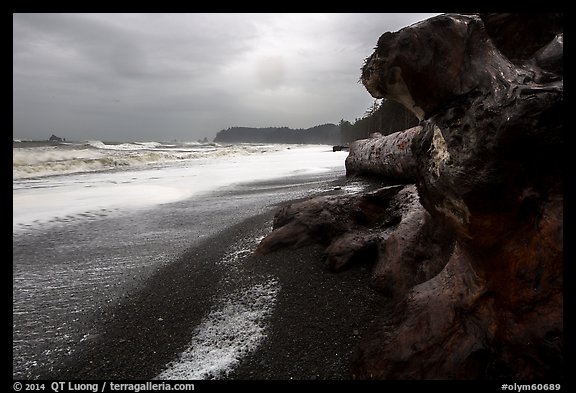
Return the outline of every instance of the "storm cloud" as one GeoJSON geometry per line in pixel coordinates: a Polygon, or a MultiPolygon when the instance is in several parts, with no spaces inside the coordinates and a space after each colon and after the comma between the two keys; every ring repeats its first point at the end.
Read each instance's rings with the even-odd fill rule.
{"type": "Polygon", "coordinates": [[[324,123],[336,123],[342,118],[352,121],[363,114],[374,100],[358,81],[363,60],[371,54],[380,35],[386,31],[395,31],[434,14],[300,14],[224,14],[45,14],[13,14],[13,139],[47,139],[52,133],[70,140],[142,141],[151,140],[194,140],[205,137],[212,139],[219,130],[233,126],[263,127],[282,126],[305,128],[324,123]]]}

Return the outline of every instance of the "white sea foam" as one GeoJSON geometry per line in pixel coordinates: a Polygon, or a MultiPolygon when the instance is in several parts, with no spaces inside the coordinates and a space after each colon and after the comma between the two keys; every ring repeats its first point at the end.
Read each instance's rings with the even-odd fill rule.
{"type": "MultiPolygon", "coordinates": [[[[235,184],[266,180],[301,174],[319,173],[332,171],[343,174],[346,152],[333,152],[329,146],[244,145],[217,149],[211,152],[188,152],[148,150],[127,154],[124,150],[115,160],[117,167],[122,162],[119,157],[129,163],[118,170],[73,173],[66,175],[13,179],[13,230],[31,229],[38,225],[69,223],[68,218],[80,219],[90,212],[106,211],[120,212],[165,203],[173,202],[235,184]],[[194,159],[173,159],[169,162],[163,154],[205,155],[194,159]],[[150,164],[153,154],[159,154],[162,165],[135,165],[135,161],[142,160],[150,164]]],[[[102,160],[108,159],[111,155],[98,156],[102,150],[85,150],[75,148],[70,151],[61,148],[57,154],[66,155],[63,160],[43,157],[41,152],[35,159],[42,167],[72,164],[78,166],[80,160],[85,165],[102,165],[102,160]],[[70,154],[86,154],[75,159],[70,154]]],[[[38,150],[51,155],[50,146],[38,150]]],[[[19,165],[15,161],[14,170],[19,165]]]]}
{"type": "Polygon", "coordinates": [[[252,254],[264,237],[266,237],[266,232],[256,236],[250,236],[242,238],[241,240],[231,245],[226,251],[225,256],[217,263],[220,265],[226,266],[229,270],[237,268],[241,263],[245,257],[252,254]]]}
{"type": "Polygon", "coordinates": [[[266,322],[273,309],[279,287],[278,282],[273,278],[261,284],[257,284],[247,289],[238,290],[222,301],[220,307],[209,314],[198,326],[187,349],[181,353],[178,359],[168,364],[167,368],[154,379],[167,380],[193,380],[223,377],[245,356],[256,349],[266,335],[266,322]]]}
{"type": "Polygon", "coordinates": [[[54,145],[46,144],[38,146],[13,148],[13,179],[17,180],[49,176],[124,169],[135,169],[153,166],[164,166],[189,160],[224,157],[228,156],[258,154],[265,152],[282,150],[287,147],[283,145],[263,145],[243,144],[222,146],[214,143],[205,144],[189,142],[183,143],[138,142],[109,144],[99,141],[88,141],[80,143],[65,143],[54,145]]]}
{"type": "Polygon", "coordinates": [[[350,182],[350,183],[344,186],[343,189],[346,193],[359,193],[365,190],[366,188],[366,184],[362,182],[350,182]]]}

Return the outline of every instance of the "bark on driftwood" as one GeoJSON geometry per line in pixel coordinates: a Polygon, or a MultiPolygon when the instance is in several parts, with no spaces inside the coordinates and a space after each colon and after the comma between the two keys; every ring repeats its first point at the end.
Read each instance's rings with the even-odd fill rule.
{"type": "MultiPolygon", "coordinates": [[[[562,256],[562,164],[557,153],[562,147],[562,75],[550,71],[562,69],[553,64],[561,41],[556,34],[540,51],[533,42],[518,41],[517,36],[498,35],[498,45],[510,48],[524,44],[531,48],[526,52],[516,50],[517,57],[513,63],[496,48],[479,16],[443,15],[393,33],[386,33],[380,39],[376,51],[367,61],[363,71],[363,83],[375,97],[385,96],[409,102],[413,109],[422,115],[422,129],[413,139],[411,147],[418,171],[416,178],[421,203],[437,222],[446,222],[458,241],[447,265],[439,275],[413,289],[390,318],[385,318],[361,344],[353,369],[354,374],[361,378],[503,378],[528,379],[561,376],[563,371],[562,256]],[[540,67],[541,62],[549,65],[547,70],[540,67]],[[535,56],[521,57],[536,50],[535,56]],[[555,55],[542,56],[547,50],[555,55]]],[[[557,28],[558,18],[549,17],[553,24],[557,28]]]]}
{"type": "Polygon", "coordinates": [[[264,254],[282,247],[299,247],[309,244],[322,244],[326,246],[326,267],[333,271],[340,271],[355,262],[373,266],[370,285],[390,297],[400,297],[415,285],[431,278],[440,272],[446,263],[454,246],[454,236],[447,234],[441,226],[433,223],[427,211],[420,205],[415,185],[397,185],[385,187],[371,193],[319,197],[286,206],[278,211],[274,218],[273,232],[260,242],[256,252],[264,254]]]}
{"type": "Polygon", "coordinates": [[[411,147],[412,140],[421,130],[420,125],[412,128],[385,136],[378,134],[369,139],[357,140],[350,145],[350,152],[345,162],[347,175],[358,174],[365,174],[397,179],[404,180],[414,180],[416,175],[416,161],[412,154],[411,147]]]}
{"type": "Polygon", "coordinates": [[[327,264],[336,271],[353,262],[374,262],[370,285],[396,299],[396,311],[390,315],[383,315],[358,346],[351,371],[353,378],[404,379],[499,379],[561,378],[563,374],[563,216],[563,185],[561,151],[563,138],[562,15],[548,14],[537,19],[528,14],[446,15],[439,16],[380,37],[374,53],[367,59],[362,71],[362,82],[373,97],[394,99],[406,105],[421,121],[418,127],[392,135],[354,142],[346,163],[348,174],[366,174],[414,181],[415,185],[398,186],[363,195],[318,198],[285,207],[276,215],[273,233],[261,242],[259,252],[267,252],[279,246],[318,242],[327,246],[327,264]]]}

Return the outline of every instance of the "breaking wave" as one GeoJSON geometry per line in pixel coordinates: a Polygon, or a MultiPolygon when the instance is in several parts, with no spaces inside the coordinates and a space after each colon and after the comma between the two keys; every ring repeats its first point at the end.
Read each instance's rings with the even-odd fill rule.
{"type": "Polygon", "coordinates": [[[128,169],[135,169],[143,167],[172,165],[191,160],[217,158],[225,156],[253,154],[281,150],[283,145],[246,144],[224,145],[213,143],[183,142],[140,142],[108,143],[100,141],[68,142],[53,144],[46,142],[19,141],[13,140],[13,180],[26,179],[57,175],[74,174],[78,173],[128,169]]]}

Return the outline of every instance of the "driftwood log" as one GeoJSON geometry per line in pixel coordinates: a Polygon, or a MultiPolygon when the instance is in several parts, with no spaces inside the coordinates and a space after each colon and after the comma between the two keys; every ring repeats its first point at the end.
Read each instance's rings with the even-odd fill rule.
{"type": "Polygon", "coordinates": [[[357,140],[350,145],[350,152],[345,162],[347,175],[359,173],[385,177],[394,179],[409,180],[414,180],[417,172],[416,161],[412,154],[411,147],[412,140],[421,130],[420,125],[409,129],[384,136],[380,134],[375,134],[369,139],[357,140]]]}
{"type": "Polygon", "coordinates": [[[278,212],[272,234],[262,242],[259,252],[268,252],[278,246],[295,246],[314,241],[327,245],[327,265],[337,272],[352,262],[373,263],[371,285],[394,299],[396,307],[392,315],[383,315],[360,342],[351,367],[351,377],[363,379],[497,379],[531,380],[563,378],[563,183],[561,155],[563,138],[563,53],[562,14],[486,14],[474,15],[444,14],[380,37],[376,49],[363,65],[361,81],[373,97],[398,100],[420,118],[420,126],[397,134],[353,142],[346,164],[348,174],[376,176],[409,180],[415,184],[393,187],[362,195],[318,198],[289,206],[278,212]]]}

